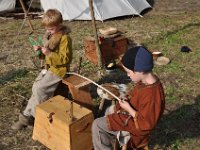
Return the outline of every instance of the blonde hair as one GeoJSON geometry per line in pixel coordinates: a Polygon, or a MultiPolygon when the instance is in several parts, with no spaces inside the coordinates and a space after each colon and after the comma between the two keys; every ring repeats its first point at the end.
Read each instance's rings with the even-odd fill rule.
{"type": "Polygon", "coordinates": [[[42,21],[41,21],[43,26],[57,26],[61,24],[62,24],[63,20],[62,15],[57,9],[50,9],[46,11],[43,16],[42,21]]]}

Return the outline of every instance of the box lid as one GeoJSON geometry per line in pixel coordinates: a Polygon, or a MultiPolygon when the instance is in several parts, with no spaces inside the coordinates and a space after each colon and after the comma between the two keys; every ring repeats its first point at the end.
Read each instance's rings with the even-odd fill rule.
{"type": "Polygon", "coordinates": [[[84,107],[77,104],[78,103],[73,102],[71,106],[71,101],[68,99],[59,95],[56,96],[50,99],[49,100],[42,103],[37,106],[36,109],[41,110],[47,114],[47,115],[52,116],[57,120],[61,121],[68,124],[71,124],[72,122],[69,118],[70,118],[70,108],[73,112],[73,122],[75,122],[77,121],[75,120],[79,120],[85,116],[92,113],[92,111],[84,107]],[[72,105],[72,110],[71,108],[72,105]]]}

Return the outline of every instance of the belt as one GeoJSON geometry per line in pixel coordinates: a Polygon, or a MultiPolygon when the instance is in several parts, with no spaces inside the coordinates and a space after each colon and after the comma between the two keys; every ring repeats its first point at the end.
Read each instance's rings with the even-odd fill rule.
{"type": "Polygon", "coordinates": [[[128,115],[128,117],[125,121],[124,123],[123,121],[124,127],[128,125],[128,121],[130,120],[132,116],[126,111],[124,111],[118,110],[117,113],[118,114],[128,115]]]}

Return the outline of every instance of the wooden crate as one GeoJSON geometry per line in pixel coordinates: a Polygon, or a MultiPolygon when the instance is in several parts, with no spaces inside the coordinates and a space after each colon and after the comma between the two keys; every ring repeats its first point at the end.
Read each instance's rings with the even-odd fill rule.
{"type": "MultiPolygon", "coordinates": [[[[107,63],[111,61],[112,60],[119,58],[119,56],[125,53],[128,47],[128,41],[126,37],[121,35],[120,36],[114,37],[108,37],[101,39],[100,46],[101,53],[102,57],[102,61],[103,63],[107,63]]],[[[85,55],[87,59],[91,61],[92,63],[97,64],[98,64],[98,59],[96,51],[95,40],[93,37],[85,37],[84,42],[85,55]]]]}
{"type": "Polygon", "coordinates": [[[93,109],[94,105],[94,102],[90,92],[90,88],[91,84],[90,82],[78,76],[74,75],[70,75],[70,76],[64,79],[63,80],[62,82],[67,85],[71,94],[73,99],[79,104],[80,104],[85,107],[91,109],[93,109]]]}
{"type": "Polygon", "coordinates": [[[63,97],[58,95],[41,104],[39,104],[36,108],[35,121],[32,139],[37,140],[47,147],[53,150],[91,150],[93,149],[91,133],[91,125],[94,119],[93,116],[92,112],[90,110],[75,103],[73,103],[73,114],[74,118],[71,122],[69,115],[71,103],[63,97]]]}

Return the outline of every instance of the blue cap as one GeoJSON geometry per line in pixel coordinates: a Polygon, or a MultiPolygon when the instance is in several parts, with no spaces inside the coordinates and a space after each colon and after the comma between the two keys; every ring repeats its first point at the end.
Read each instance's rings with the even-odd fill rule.
{"type": "Polygon", "coordinates": [[[150,52],[145,48],[141,46],[137,46],[137,47],[132,48],[126,51],[126,52],[122,58],[122,64],[127,68],[133,71],[142,72],[147,72],[152,70],[153,68],[153,57],[151,52],[150,52]]]}

